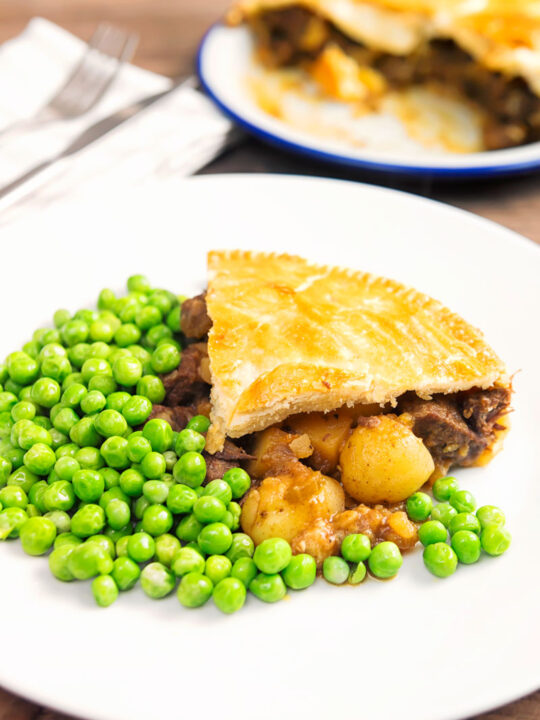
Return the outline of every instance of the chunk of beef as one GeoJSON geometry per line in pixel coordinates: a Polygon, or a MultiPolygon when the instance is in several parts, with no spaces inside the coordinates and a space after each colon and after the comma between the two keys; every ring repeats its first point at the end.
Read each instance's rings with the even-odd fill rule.
{"type": "Polygon", "coordinates": [[[236,445],[230,440],[226,440],[223,450],[212,455],[203,451],[203,454],[206,460],[207,467],[206,482],[216,479],[222,478],[226,471],[232,468],[241,467],[241,462],[254,458],[247,453],[240,447],[236,445]]]}
{"type": "Polygon", "coordinates": [[[488,390],[475,390],[454,395],[435,395],[432,400],[425,400],[413,395],[405,396],[399,403],[399,410],[412,415],[412,431],[422,439],[430,451],[436,463],[444,467],[456,464],[467,466],[473,464],[483,450],[493,442],[497,425],[497,420],[509,407],[511,391],[505,388],[495,388],[488,390]]]}
{"type": "Polygon", "coordinates": [[[171,372],[161,377],[166,391],[166,405],[173,406],[190,404],[208,398],[209,386],[202,378],[200,372],[201,363],[208,357],[207,347],[206,343],[194,343],[183,350],[179,366],[171,372]]]}
{"type": "Polygon", "coordinates": [[[168,421],[173,430],[178,432],[186,427],[189,420],[196,414],[197,414],[194,408],[187,406],[176,406],[172,407],[156,404],[154,404],[149,419],[159,418],[168,421]]]}
{"type": "Polygon", "coordinates": [[[489,392],[478,390],[467,392],[462,398],[461,403],[461,409],[463,416],[471,427],[478,433],[486,435],[490,435],[495,427],[499,418],[508,410],[511,397],[511,391],[507,388],[493,388],[489,392]]]}
{"type": "Polygon", "coordinates": [[[456,396],[441,396],[428,401],[417,397],[406,398],[400,402],[400,409],[413,417],[413,432],[422,439],[432,455],[436,463],[446,466],[455,463],[473,462],[488,444],[487,438],[477,435],[467,424],[460,413],[457,404],[456,396]]]}
{"type": "Polygon", "coordinates": [[[212,322],[207,312],[206,299],[206,292],[202,294],[184,301],[181,308],[181,330],[187,338],[200,339],[206,335],[212,326],[212,322]]]}

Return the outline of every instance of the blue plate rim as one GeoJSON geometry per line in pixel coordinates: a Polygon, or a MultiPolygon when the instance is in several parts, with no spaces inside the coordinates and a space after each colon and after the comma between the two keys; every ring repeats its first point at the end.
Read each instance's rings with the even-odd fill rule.
{"type": "Polygon", "coordinates": [[[532,160],[500,165],[486,165],[479,167],[446,167],[420,166],[380,162],[355,158],[337,153],[327,152],[285,138],[269,131],[247,120],[230,107],[219,95],[205,76],[203,68],[205,50],[210,37],[215,30],[225,27],[221,20],[210,26],[203,36],[196,53],[196,71],[203,90],[222,112],[243,130],[267,144],[282,150],[336,166],[343,166],[385,174],[397,174],[419,178],[461,179],[492,178],[529,173],[540,168],[540,158],[532,160]]]}

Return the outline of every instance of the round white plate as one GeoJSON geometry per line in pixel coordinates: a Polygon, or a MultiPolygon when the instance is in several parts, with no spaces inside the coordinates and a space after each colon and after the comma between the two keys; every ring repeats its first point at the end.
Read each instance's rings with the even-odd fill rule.
{"type": "Polygon", "coordinates": [[[531,243],[485,220],[417,197],[374,187],[335,181],[269,176],[220,176],[169,181],[107,198],[92,197],[37,213],[3,231],[4,269],[0,293],[2,320],[0,357],[18,347],[61,306],[73,311],[92,304],[103,286],[121,290],[127,275],[144,271],[154,283],[189,295],[205,287],[205,252],[223,247],[294,252],[319,262],[340,264],[396,278],[438,298],[481,328],[515,374],[515,414],[505,450],[486,468],[458,471],[459,482],[475,494],[479,502],[499,505],[506,511],[514,542],[506,556],[461,568],[448,580],[437,580],[424,569],[420,550],[406,557],[398,578],[390,582],[369,581],[357,587],[336,588],[318,580],[314,587],[270,607],[250,596],[244,610],[233,616],[223,616],[210,604],[197,612],[183,609],[174,595],[160,601],[149,601],[138,588],[122,595],[108,610],[95,607],[88,583],[61,584],[50,576],[46,559],[25,557],[17,541],[0,544],[0,616],[1,622],[0,685],[42,703],[91,720],[147,720],[159,717],[246,720],[358,718],[373,720],[447,720],[467,717],[534,690],[540,681],[540,575],[538,571],[539,452],[537,408],[540,404],[538,377],[540,286],[540,253],[531,243]]]}
{"type": "MultiPolygon", "coordinates": [[[[257,70],[253,56],[253,46],[249,31],[244,27],[231,28],[218,24],[210,29],[203,40],[198,52],[198,72],[203,87],[220,108],[240,126],[260,139],[277,147],[332,164],[355,167],[367,170],[419,176],[435,176],[450,179],[497,176],[528,172],[540,167],[540,142],[516,148],[495,151],[471,153],[428,152],[419,147],[414,147],[409,138],[387,117],[372,117],[365,126],[366,146],[357,148],[351,142],[320,135],[304,129],[305,122],[301,129],[267,113],[258,105],[247,79],[257,70]],[[388,148],[384,149],[387,138],[388,148]]],[[[326,114],[341,127],[344,123],[349,134],[356,121],[335,116],[335,107],[326,114]]],[[[313,123],[313,118],[307,110],[309,122],[313,123]]]]}

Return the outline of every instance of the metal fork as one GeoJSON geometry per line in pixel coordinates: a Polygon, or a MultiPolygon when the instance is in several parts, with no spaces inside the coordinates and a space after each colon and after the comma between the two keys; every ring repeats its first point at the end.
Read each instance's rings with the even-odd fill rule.
{"type": "Polygon", "coordinates": [[[130,60],[135,50],[139,37],[106,23],[101,23],[92,36],[81,59],[55,94],[32,117],[15,122],[0,130],[0,136],[10,133],[25,130],[53,121],[73,119],[82,115],[94,107],[103,96],[115,78],[123,63],[130,60]]]}

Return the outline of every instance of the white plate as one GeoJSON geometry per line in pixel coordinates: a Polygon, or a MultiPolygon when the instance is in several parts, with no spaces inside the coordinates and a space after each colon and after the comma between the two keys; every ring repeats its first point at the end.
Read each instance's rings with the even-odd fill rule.
{"type": "Polygon", "coordinates": [[[540,142],[516,148],[487,152],[465,153],[452,153],[426,149],[412,142],[400,125],[385,114],[359,120],[333,104],[317,112],[298,107],[293,112],[295,117],[301,114],[304,119],[300,128],[297,123],[292,125],[272,116],[259,107],[249,86],[248,78],[258,71],[253,58],[253,46],[250,34],[245,27],[229,28],[218,23],[209,30],[200,46],[198,57],[198,73],[205,90],[224,112],[242,127],[262,140],[275,146],[329,163],[377,171],[420,176],[436,176],[450,179],[499,176],[527,172],[540,167],[540,142]],[[332,135],[345,133],[357,136],[361,124],[365,146],[359,147],[349,141],[330,137],[326,128],[326,136],[304,129],[307,123],[321,125],[321,115],[325,128],[332,125],[332,135]]]}
{"type": "Polygon", "coordinates": [[[95,607],[88,583],[63,584],[50,577],[46,559],[25,557],[17,542],[0,544],[1,620],[0,685],[45,704],[93,720],[147,720],[155,718],[293,719],[364,718],[371,720],[446,720],[465,717],[511,700],[536,688],[540,679],[538,520],[540,505],[538,422],[539,393],[538,378],[539,336],[536,330],[540,298],[540,254],[532,244],[504,229],[466,213],[416,197],[379,188],[334,181],[264,176],[223,176],[164,182],[160,185],[45,211],[3,231],[4,270],[0,293],[2,312],[1,356],[20,345],[61,306],[74,311],[93,302],[102,286],[120,289],[127,275],[144,271],[154,283],[190,295],[205,285],[205,254],[209,248],[235,247],[296,252],[316,261],[340,264],[391,276],[434,295],[480,327],[516,374],[515,419],[504,451],[487,468],[458,471],[460,483],[475,494],[479,502],[499,505],[506,511],[514,545],[505,556],[460,569],[450,580],[436,580],[423,568],[420,550],[407,557],[398,578],[388,583],[371,580],[356,588],[335,588],[319,580],[314,587],[271,607],[250,597],[242,612],[226,618],[211,605],[198,611],[183,610],[174,595],[159,602],[148,600],[139,589],[126,593],[108,610],[95,607]]]}

